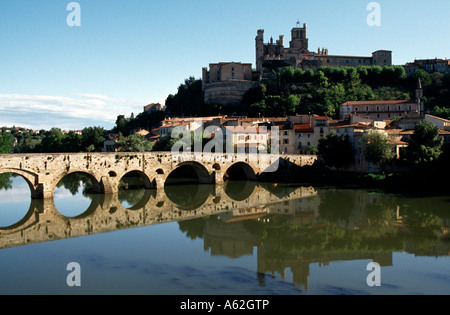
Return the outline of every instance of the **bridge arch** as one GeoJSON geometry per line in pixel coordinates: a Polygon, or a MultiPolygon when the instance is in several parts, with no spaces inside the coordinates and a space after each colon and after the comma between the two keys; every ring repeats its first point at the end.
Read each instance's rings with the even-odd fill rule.
{"type": "Polygon", "coordinates": [[[176,207],[180,210],[186,211],[195,210],[201,207],[208,199],[213,193],[212,186],[204,185],[189,185],[185,187],[166,185],[164,188],[165,196],[166,194],[168,200],[176,207]]]}
{"type": "MultiPolygon", "coordinates": [[[[127,178],[135,177],[140,179],[145,189],[149,189],[153,188],[153,183],[149,177],[146,173],[140,170],[129,170],[119,179],[118,184],[123,183],[123,181],[127,178]]],[[[131,183],[125,183],[129,185],[131,183]]],[[[128,189],[128,186],[125,188],[128,189]]]]}
{"type": "Polygon", "coordinates": [[[91,181],[92,187],[92,192],[96,194],[102,193],[104,192],[104,188],[101,179],[97,179],[97,178],[95,174],[85,170],[72,170],[74,171],[65,172],[56,176],[54,181],[53,182],[53,187],[51,187],[52,195],[53,195],[56,188],[59,183],[67,176],[75,174],[81,174],[87,176],[87,178],[91,181]]]}
{"type": "Polygon", "coordinates": [[[38,184],[38,175],[27,171],[16,169],[0,169],[0,174],[9,174],[7,173],[14,174],[20,176],[25,180],[28,185],[30,189],[31,196],[33,199],[38,198],[39,198],[38,193],[39,195],[39,192],[37,188],[38,184]]]}
{"type": "Polygon", "coordinates": [[[229,182],[225,182],[224,185],[224,189],[225,193],[231,200],[238,201],[243,201],[250,197],[253,193],[255,190],[256,186],[256,182],[252,181],[241,181],[233,182],[235,181],[231,181],[229,182]]]}
{"type": "Polygon", "coordinates": [[[249,164],[245,162],[240,161],[232,164],[228,167],[224,173],[224,181],[227,180],[256,180],[257,178],[257,171],[249,164]]]}
{"type": "Polygon", "coordinates": [[[79,213],[72,215],[67,214],[66,211],[62,211],[61,209],[58,209],[58,205],[54,203],[54,208],[59,216],[65,221],[76,220],[84,219],[92,216],[95,212],[99,210],[104,201],[104,196],[100,194],[95,194],[97,195],[93,195],[88,207],[81,211],[78,211],[79,213]]]}
{"type": "Polygon", "coordinates": [[[187,161],[179,164],[167,175],[166,182],[170,180],[172,176],[176,176],[184,171],[184,172],[192,174],[191,176],[194,176],[199,184],[212,184],[213,180],[211,175],[204,165],[198,162],[194,161],[187,161]]]}
{"type": "Polygon", "coordinates": [[[147,204],[154,193],[154,191],[150,189],[155,188],[155,181],[151,181],[147,174],[140,170],[133,170],[128,172],[122,176],[118,183],[118,196],[119,202],[124,209],[131,210],[140,210],[147,204]]]}
{"type": "Polygon", "coordinates": [[[2,226],[0,227],[0,231],[7,231],[16,229],[25,226],[32,226],[36,221],[36,213],[37,213],[35,205],[36,199],[32,199],[29,207],[27,211],[23,217],[21,219],[14,223],[8,226],[2,226]]]}

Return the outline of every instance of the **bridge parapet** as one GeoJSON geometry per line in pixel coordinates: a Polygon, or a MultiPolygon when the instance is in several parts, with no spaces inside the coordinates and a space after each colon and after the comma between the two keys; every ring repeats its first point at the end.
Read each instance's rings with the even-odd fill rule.
{"type": "Polygon", "coordinates": [[[133,172],[140,174],[145,180],[146,188],[162,188],[171,172],[181,166],[189,166],[194,169],[201,184],[223,184],[225,174],[231,166],[238,164],[243,167],[248,179],[257,179],[261,174],[276,171],[280,164],[288,164],[296,167],[311,166],[318,160],[317,156],[311,155],[244,154],[238,153],[231,154],[199,153],[194,152],[175,155],[170,152],[148,152],[144,153],[59,153],[37,154],[16,154],[0,155],[0,173],[14,173],[25,178],[30,187],[33,199],[52,198],[57,184],[65,176],[71,173],[83,173],[88,175],[92,181],[95,192],[109,194],[118,192],[120,180],[127,174],[133,172]]]}

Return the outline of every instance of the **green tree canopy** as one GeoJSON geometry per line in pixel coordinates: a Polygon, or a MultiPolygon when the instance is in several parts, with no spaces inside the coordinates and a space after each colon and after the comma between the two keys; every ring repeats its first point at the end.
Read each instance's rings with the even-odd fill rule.
{"type": "Polygon", "coordinates": [[[390,139],[386,134],[373,130],[364,134],[361,140],[360,144],[363,150],[364,155],[366,160],[371,163],[375,164],[379,163],[382,168],[387,163],[394,159],[396,157],[395,148],[394,144],[390,143],[390,139]]]}
{"type": "Polygon", "coordinates": [[[14,136],[10,134],[4,133],[5,134],[0,134],[0,154],[8,154],[13,152],[14,141],[14,136]]]}
{"type": "Polygon", "coordinates": [[[152,150],[152,144],[146,140],[146,138],[140,134],[134,133],[126,138],[126,139],[117,142],[118,151],[121,152],[148,152],[152,150]]]}
{"type": "Polygon", "coordinates": [[[171,115],[178,116],[198,116],[207,115],[211,113],[205,106],[203,96],[202,85],[202,81],[191,76],[182,84],[178,87],[177,94],[173,95],[169,95],[165,102],[166,107],[166,111],[171,115]]]}
{"type": "Polygon", "coordinates": [[[413,165],[420,165],[436,161],[442,153],[441,147],[442,147],[444,140],[439,134],[439,128],[430,122],[423,120],[417,124],[408,146],[406,150],[406,157],[409,162],[413,165]]]}
{"type": "Polygon", "coordinates": [[[42,152],[52,153],[61,152],[62,150],[62,144],[64,136],[60,128],[51,128],[50,130],[45,132],[42,137],[42,140],[39,146],[39,151],[42,152]]]}
{"type": "Polygon", "coordinates": [[[103,148],[104,141],[107,139],[105,138],[106,132],[104,128],[97,126],[95,127],[87,127],[83,129],[81,139],[81,146],[82,150],[87,151],[93,151],[100,152],[103,148]]]}

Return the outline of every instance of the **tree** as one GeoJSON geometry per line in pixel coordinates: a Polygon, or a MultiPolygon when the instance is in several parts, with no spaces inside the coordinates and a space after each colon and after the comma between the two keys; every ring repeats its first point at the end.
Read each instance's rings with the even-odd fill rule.
{"type": "Polygon", "coordinates": [[[296,95],[290,95],[286,98],[285,102],[285,105],[286,113],[292,115],[296,113],[296,110],[300,103],[300,98],[296,95]]]}
{"type": "Polygon", "coordinates": [[[30,132],[25,132],[27,133],[17,134],[16,137],[17,143],[14,150],[15,153],[31,153],[36,152],[36,148],[39,148],[39,144],[40,144],[42,139],[40,135],[31,134],[30,132]]]}
{"type": "Polygon", "coordinates": [[[442,147],[444,139],[439,134],[439,128],[432,124],[433,123],[423,120],[417,124],[408,146],[406,150],[406,159],[413,165],[422,165],[430,163],[436,161],[442,153],[441,147],[442,147]]]}
{"type": "Polygon", "coordinates": [[[205,108],[204,103],[202,87],[202,80],[189,77],[185,82],[178,87],[178,91],[176,95],[169,95],[165,103],[166,107],[166,111],[171,115],[178,116],[200,116],[211,113],[205,112],[205,108]]]}
{"type": "Polygon", "coordinates": [[[177,138],[172,138],[172,136],[170,133],[163,136],[158,140],[153,148],[154,151],[171,151],[172,148],[175,143],[181,139],[177,138]]]}
{"type": "Polygon", "coordinates": [[[247,108],[252,104],[260,102],[264,99],[267,90],[265,85],[261,83],[258,83],[253,86],[244,94],[242,102],[247,108]]]}
{"type": "Polygon", "coordinates": [[[12,188],[12,183],[13,185],[12,179],[11,179],[13,175],[10,173],[2,173],[4,174],[0,174],[0,190],[7,190],[12,188]]]}
{"type": "Polygon", "coordinates": [[[123,115],[118,115],[116,121],[116,125],[114,129],[115,132],[120,133],[127,135],[130,133],[131,129],[129,125],[130,121],[130,119],[128,119],[123,115]]]}
{"type": "Polygon", "coordinates": [[[120,152],[148,152],[152,150],[152,144],[146,140],[144,136],[136,133],[135,133],[122,140],[117,143],[119,153],[120,152]]]}
{"type": "Polygon", "coordinates": [[[450,108],[441,107],[437,106],[435,106],[432,111],[431,113],[432,115],[446,119],[450,119],[450,108]]]}
{"type": "Polygon", "coordinates": [[[13,152],[14,141],[14,137],[10,134],[5,134],[7,133],[3,134],[0,134],[0,154],[8,154],[13,152]]]}
{"type": "Polygon", "coordinates": [[[66,134],[62,140],[61,145],[61,150],[64,152],[78,152],[82,151],[81,142],[81,135],[77,134],[75,131],[71,131],[67,134],[66,134]]]}
{"type": "Polygon", "coordinates": [[[82,150],[85,150],[90,152],[94,151],[98,152],[102,150],[104,141],[106,140],[105,137],[106,132],[103,127],[88,127],[83,129],[81,139],[81,146],[82,150]]]}
{"type": "Polygon", "coordinates": [[[42,138],[42,140],[39,146],[39,150],[40,152],[51,153],[62,152],[61,147],[64,136],[60,128],[53,128],[48,131],[45,132],[42,138]]]}
{"type": "Polygon", "coordinates": [[[319,151],[318,147],[310,144],[311,145],[307,145],[305,150],[308,152],[312,152],[310,153],[315,154],[319,153],[319,151]]]}
{"type": "Polygon", "coordinates": [[[371,163],[376,164],[380,164],[382,171],[385,164],[394,159],[396,155],[395,150],[395,145],[390,143],[390,139],[386,134],[373,130],[364,134],[361,140],[360,144],[363,150],[364,155],[366,160],[371,163]]]}
{"type": "Polygon", "coordinates": [[[330,133],[324,138],[320,138],[318,148],[319,154],[323,156],[326,165],[333,167],[339,170],[342,167],[349,165],[353,161],[354,153],[353,149],[349,140],[348,135],[344,136],[338,136],[334,133],[330,133]]]}
{"type": "Polygon", "coordinates": [[[267,108],[267,106],[264,100],[261,101],[256,103],[254,103],[250,105],[248,113],[250,117],[254,117],[265,116],[267,108]]]}

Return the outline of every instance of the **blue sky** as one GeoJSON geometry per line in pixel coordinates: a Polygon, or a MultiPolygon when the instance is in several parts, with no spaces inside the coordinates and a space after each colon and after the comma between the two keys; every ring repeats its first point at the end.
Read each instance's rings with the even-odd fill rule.
{"type": "Polygon", "coordinates": [[[366,22],[370,0],[318,0],[314,1],[292,0],[269,1],[265,0],[164,0],[79,0],[81,26],[69,27],[66,20],[70,12],[66,9],[71,0],[0,0],[0,126],[23,126],[36,129],[58,127],[65,129],[81,129],[87,126],[113,127],[118,114],[140,113],[144,105],[154,102],[164,103],[167,95],[176,93],[178,85],[190,76],[201,78],[201,69],[210,63],[230,61],[255,63],[255,37],[258,29],[265,29],[265,42],[284,34],[286,43],[290,40],[290,30],[299,21],[308,25],[309,49],[315,51],[320,47],[328,48],[330,54],[370,56],[373,51],[380,49],[393,50],[393,64],[403,64],[416,58],[450,58],[450,42],[447,35],[448,27],[447,16],[450,11],[450,0],[419,1],[415,0],[379,0],[381,11],[381,26],[369,27],[366,22]]]}

